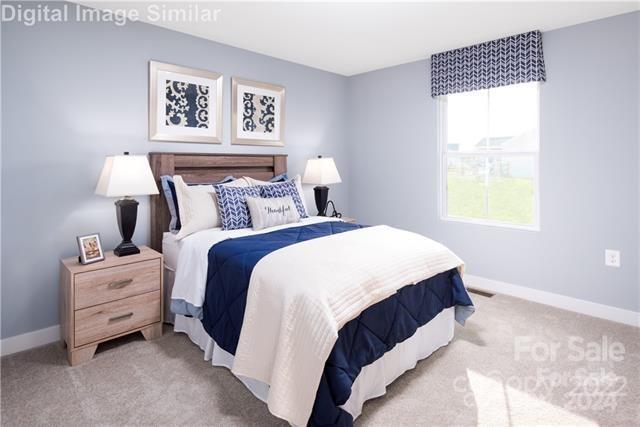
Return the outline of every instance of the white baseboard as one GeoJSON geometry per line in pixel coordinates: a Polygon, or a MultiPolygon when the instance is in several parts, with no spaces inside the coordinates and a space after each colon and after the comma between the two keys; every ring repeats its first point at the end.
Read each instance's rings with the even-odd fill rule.
{"type": "Polygon", "coordinates": [[[640,327],[640,313],[616,307],[601,304],[553,293],[485,278],[468,274],[464,274],[464,281],[466,286],[480,290],[498,294],[503,294],[551,306],[587,315],[633,326],[640,327]]]}
{"type": "Polygon", "coordinates": [[[60,328],[58,324],[50,327],[15,336],[3,339],[0,342],[0,355],[4,356],[10,354],[26,350],[51,343],[60,340],[60,328]]]}

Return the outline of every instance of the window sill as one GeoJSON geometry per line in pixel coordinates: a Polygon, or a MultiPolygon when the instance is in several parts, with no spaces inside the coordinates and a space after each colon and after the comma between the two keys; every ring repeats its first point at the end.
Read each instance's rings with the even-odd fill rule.
{"type": "Polygon", "coordinates": [[[538,232],[540,231],[540,224],[529,225],[525,225],[513,224],[496,221],[477,219],[458,217],[447,217],[441,216],[440,219],[445,222],[453,222],[470,224],[491,227],[512,229],[525,231],[538,232]]]}

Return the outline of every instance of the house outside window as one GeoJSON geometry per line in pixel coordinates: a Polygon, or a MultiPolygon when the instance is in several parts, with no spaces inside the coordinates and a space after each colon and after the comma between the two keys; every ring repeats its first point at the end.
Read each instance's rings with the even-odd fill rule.
{"type": "Polygon", "coordinates": [[[441,185],[440,210],[442,219],[533,230],[540,230],[539,211],[539,82],[532,82],[439,96],[439,141],[441,165],[441,185]]]}

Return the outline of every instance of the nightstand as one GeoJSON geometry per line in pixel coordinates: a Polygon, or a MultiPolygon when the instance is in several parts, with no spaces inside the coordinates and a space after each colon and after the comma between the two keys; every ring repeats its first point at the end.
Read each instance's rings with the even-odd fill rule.
{"type": "Polygon", "coordinates": [[[105,253],[105,261],[84,265],[80,264],[77,257],[60,260],[60,311],[61,341],[67,346],[67,357],[70,365],[74,365],[90,360],[93,356],[99,343],[141,330],[146,340],[150,340],[162,335],[162,322],[163,304],[162,289],[163,259],[161,254],[145,246],[141,246],[139,254],[120,257],[115,256],[113,252],[105,253]]]}
{"type": "Polygon", "coordinates": [[[356,223],[356,219],[354,218],[343,216],[341,218],[344,222],[349,223],[356,223]]]}

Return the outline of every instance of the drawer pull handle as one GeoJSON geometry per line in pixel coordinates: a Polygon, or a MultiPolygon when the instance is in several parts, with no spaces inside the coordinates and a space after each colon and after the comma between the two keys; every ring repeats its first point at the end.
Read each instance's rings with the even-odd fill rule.
{"type": "Polygon", "coordinates": [[[134,313],[133,312],[129,312],[129,313],[122,315],[110,318],[109,321],[110,322],[114,322],[127,319],[133,316],[134,313]]]}
{"type": "Polygon", "coordinates": [[[108,284],[108,288],[111,289],[119,289],[124,287],[132,283],[134,279],[126,279],[122,280],[119,280],[111,282],[108,284]]]}

